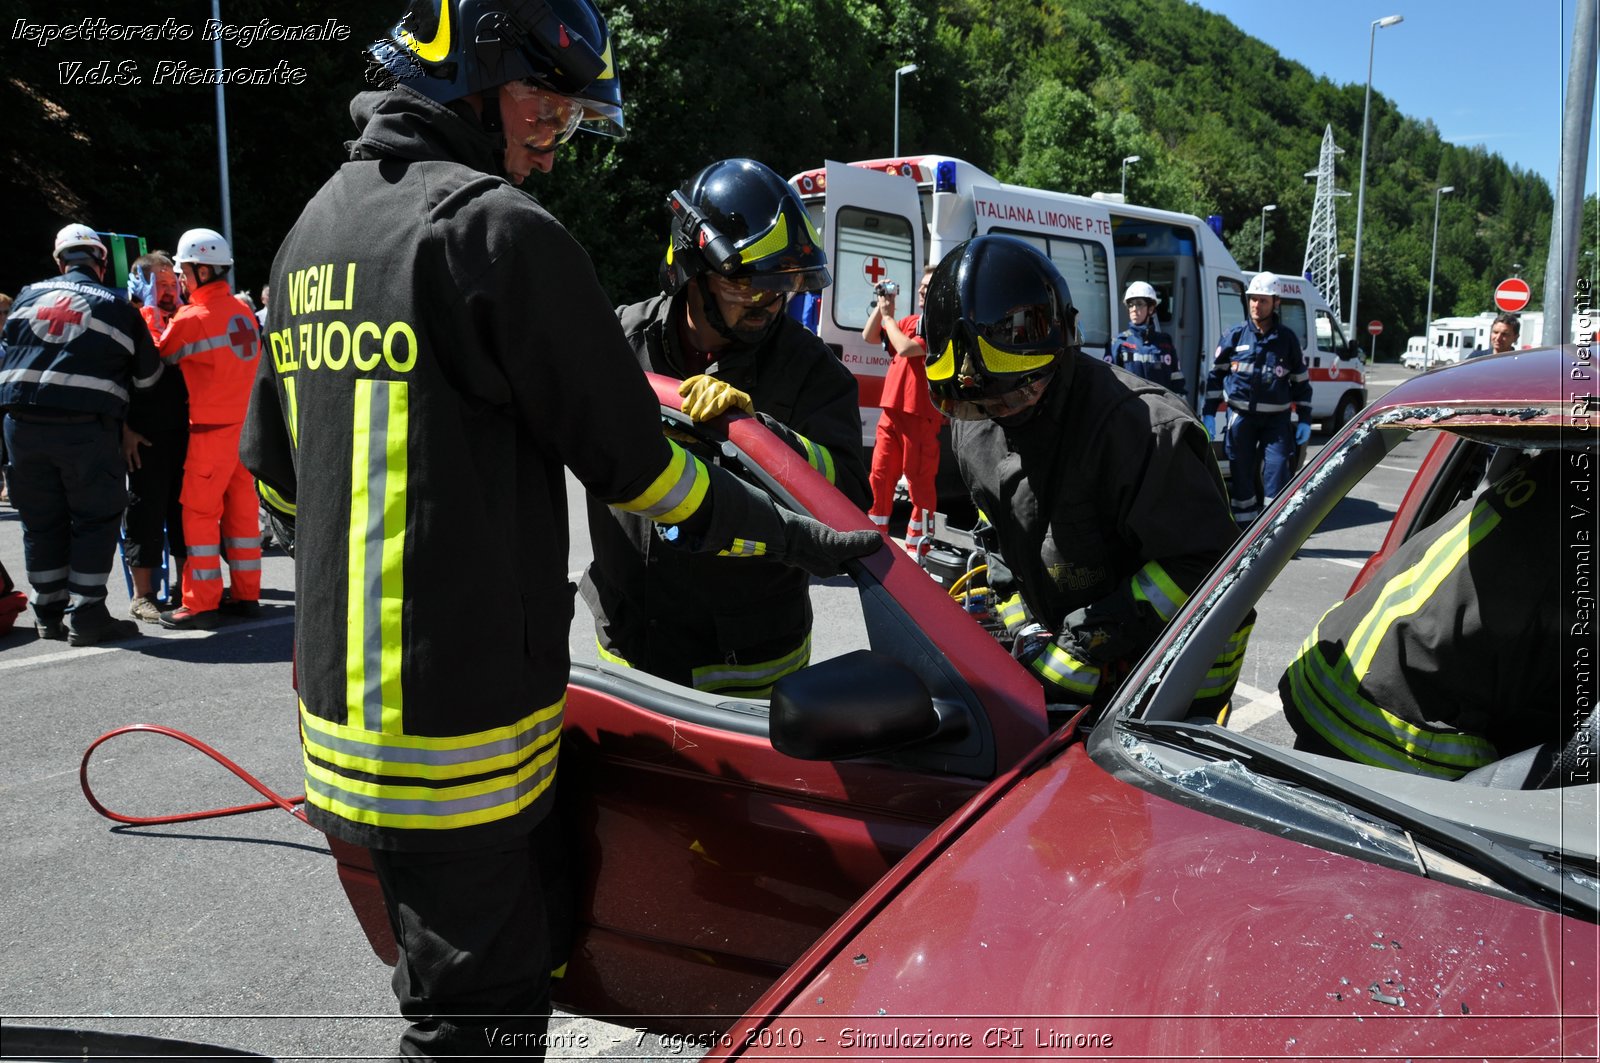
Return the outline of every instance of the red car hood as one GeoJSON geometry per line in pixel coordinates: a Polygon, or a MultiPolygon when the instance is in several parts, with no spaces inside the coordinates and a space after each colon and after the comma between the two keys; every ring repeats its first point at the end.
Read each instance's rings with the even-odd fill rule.
{"type": "Polygon", "coordinates": [[[792,1056],[797,1036],[814,1055],[935,1058],[1057,1050],[1128,1057],[1275,1056],[1593,1055],[1596,1049],[1597,927],[1579,920],[1333,853],[1196,811],[1117,780],[1088,759],[1080,744],[1025,780],[941,850],[935,837],[879,885],[730,1034],[748,1056],[792,1056]]]}

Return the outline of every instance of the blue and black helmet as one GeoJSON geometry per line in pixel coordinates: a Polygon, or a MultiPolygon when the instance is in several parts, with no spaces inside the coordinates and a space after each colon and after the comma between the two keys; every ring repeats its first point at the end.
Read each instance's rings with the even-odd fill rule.
{"type": "Polygon", "coordinates": [[[412,0],[411,6],[388,36],[369,49],[385,80],[405,86],[437,102],[446,103],[511,82],[523,81],[582,102],[586,111],[581,127],[602,135],[621,136],[624,129],[621,91],[612,54],[612,40],[606,20],[590,0],[412,0]]]}

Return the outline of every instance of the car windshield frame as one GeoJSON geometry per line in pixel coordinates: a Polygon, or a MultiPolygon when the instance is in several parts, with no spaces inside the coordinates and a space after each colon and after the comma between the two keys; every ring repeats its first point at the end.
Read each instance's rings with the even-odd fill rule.
{"type": "Polygon", "coordinates": [[[1599,893],[1600,790],[1592,785],[1536,790],[1495,789],[1412,775],[1249,740],[1213,722],[1185,719],[1188,700],[1224,643],[1332,511],[1396,446],[1420,433],[1449,433],[1467,440],[1525,450],[1555,448],[1595,453],[1595,433],[1572,432],[1565,423],[1538,423],[1528,410],[1502,407],[1462,419],[1433,407],[1399,406],[1349,425],[1294,482],[1283,500],[1226,556],[1110,701],[1088,741],[1089,754],[1104,767],[1145,788],[1227,818],[1301,836],[1309,842],[1490,892],[1507,892],[1548,908],[1562,909],[1547,885],[1551,874],[1582,897],[1567,909],[1593,922],[1599,893]],[[1401,832],[1432,824],[1442,828],[1450,861],[1461,857],[1450,832],[1466,832],[1483,853],[1512,854],[1500,872],[1524,864],[1532,879],[1518,885],[1470,860],[1472,873],[1444,871],[1419,853],[1407,861],[1403,848],[1380,855],[1374,846],[1331,840],[1328,831],[1305,831],[1304,816],[1320,803],[1328,821],[1355,816],[1383,818],[1401,832]],[[1229,805],[1217,783],[1226,776],[1236,797],[1241,779],[1254,780],[1256,801],[1229,805]],[[1320,799],[1286,804],[1269,796],[1285,786],[1315,789],[1320,799]]]}

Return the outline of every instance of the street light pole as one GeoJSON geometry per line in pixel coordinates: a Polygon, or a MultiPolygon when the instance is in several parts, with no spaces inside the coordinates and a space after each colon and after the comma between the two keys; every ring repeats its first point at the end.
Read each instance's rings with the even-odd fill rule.
{"type": "Polygon", "coordinates": [[[1351,294],[1349,326],[1353,335],[1358,316],[1358,311],[1364,206],[1364,193],[1370,125],[1370,103],[1372,88],[1372,71],[1376,29],[1390,26],[1403,22],[1403,15],[1396,14],[1375,20],[1371,23],[1369,33],[1369,59],[1363,120],[1362,150],[1358,180],[1358,198],[1351,294]]]}
{"type": "Polygon", "coordinates": [[[900,105],[900,81],[902,76],[919,70],[917,64],[913,63],[900,66],[895,73],[895,93],[893,133],[893,157],[899,158],[899,127],[900,105]]]}
{"type": "Polygon", "coordinates": [[[1132,155],[1122,159],[1121,174],[1121,192],[1124,202],[1126,201],[1126,178],[1128,165],[1141,161],[1141,156],[1137,155],[1132,155]]]}
{"type": "Polygon", "coordinates": [[[1266,222],[1266,214],[1277,209],[1277,204],[1270,204],[1262,207],[1261,218],[1261,227],[1260,240],[1258,250],[1258,273],[1264,269],[1264,241],[1266,222]]]}
{"type": "Polygon", "coordinates": [[[1431,332],[1432,310],[1437,252],[1438,223],[1442,195],[1454,192],[1454,186],[1442,186],[1436,190],[1434,219],[1427,306],[1425,322],[1424,341],[1424,354],[1423,369],[1429,368],[1431,357],[1431,332]]]}

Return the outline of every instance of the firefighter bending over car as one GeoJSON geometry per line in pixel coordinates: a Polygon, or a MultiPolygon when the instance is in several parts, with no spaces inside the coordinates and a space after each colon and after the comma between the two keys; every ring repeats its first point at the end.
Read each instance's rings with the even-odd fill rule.
{"type": "Polygon", "coordinates": [[[1296,733],[1295,748],[1421,775],[1450,779],[1536,745],[1565,742],[1575,715],[1562,707],[1560,648],[1563,629],[1559,561],[1561,452],[1520,457],[1490,485],[1402,545],[1366,584],[1323,616],[1280,681],[1279,692],[1288,721],[1296,733]]]}
{"type": "Polygon", "coordinates": [[[400,1045],[404,1057],[483,1056],[492,1035],[537,1051],[548,1024],[553,935],[569,928],[571,912],[545,910],[545,889],[572,858],[534,833],[552,807],[566,685],[573,588],[566,577],[568,536],[564,465],[597,497],[677,531],[677,542],[705,552],[758,553],[823,573],[882,544],[873,531],[837,533],[794,513],[663,437],[656,405],[586,253],[553,217],[514,185],[553,166],[555,150],[581,126],[620,134],[622,101],[606,21],[588,0],[419,0],[372,55],[385,88],[357,95],[350,108],[360,130],[347,161],[305,208],[272,264],[267,346],[242,447],[247,463],[278,500],[295,507],[296,657],[309,819],[328,834],[370,849],[402,954],[393,984],[409,1026],[400,1045]]]}
{"type": "MultiPolygon", "coordinates": [[[[981,236],[956,248],[941,261],[929,287],[924,320],[928,344],[927,374],[935,401],[953,420],[952,447],[974,501],[993,524],[999,556],[991,552],[989,578],[1019,658],[1044,685],[1048,701],[1099,705],[1237,536],[1203,427],[1176,394],[1081,352],[1068,284],[1045,255],[1011,236],[981,236]]],[[[1194,698],[1193,713],[1216,717],[1226,704],[1239,674],[1253,613],[1235,633],[1194,698]]]]}
{"type": "MultiPolygon", "coordinates": [[[[645,370],[680,379],[684,411],[700,422],[737,410],[757,417],[863,510],[870,500],[861,453],[857,387],[853,376],[822,340],[784,313],[785,299],[795,293],[821,290],[832,281],[818,234],[792,188],[770,168],[749,159],[729,159],[708,166],[668,198],[672,233],[660,276],[663,294],[617,311],[636,360],[645,370]]],[[[583,579],[583,594],[594,615],[601,656],[701,690],[738,697],[766,697],[775,681],[806,666],[810,661],[812,617],[807,574],[773,559],[691,555],[660,540],[649,519],[590,493],[589,518],[594,560],[583,579]]]]}

